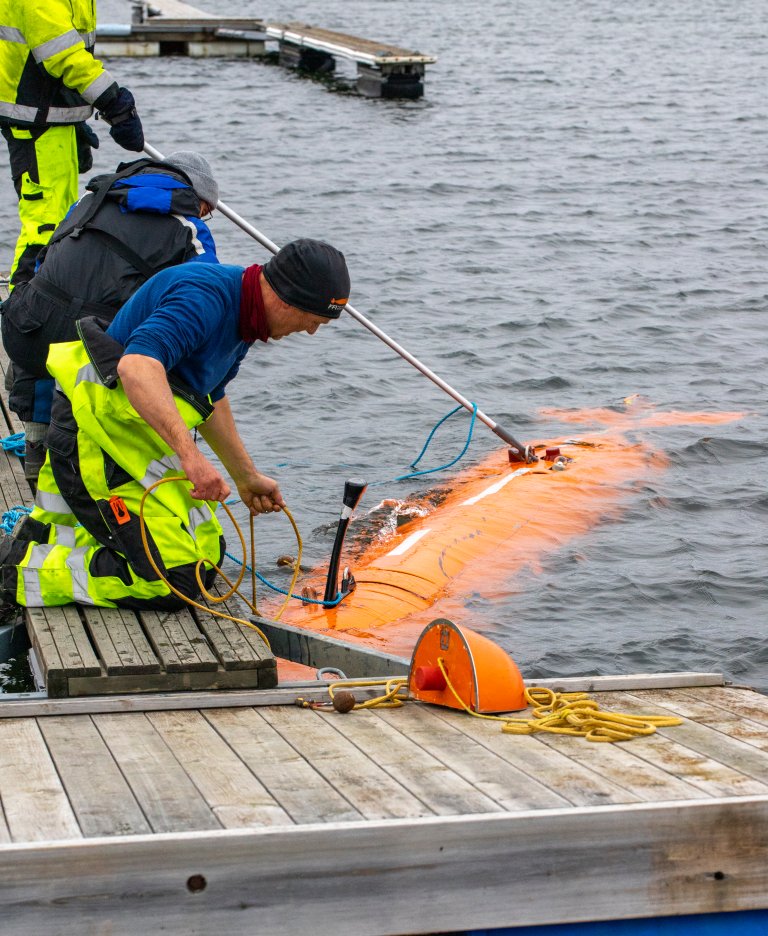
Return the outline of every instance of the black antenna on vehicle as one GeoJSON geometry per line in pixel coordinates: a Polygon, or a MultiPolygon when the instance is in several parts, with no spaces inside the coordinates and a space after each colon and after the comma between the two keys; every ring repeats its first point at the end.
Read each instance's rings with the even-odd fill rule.
{"type": "MultiPolygon", "coordinates": [[[[360,501],[368,483],[360,479],[350,479],[345,482],[342,508],[330,560],[324,597],[324,602],[332,602],[336,599],[339,589],[338,577],[341,551],[348,526],[354,511],[360,501]]],[[[345,594],[355,584],[351,576],[345,577],[340,588],[345,594]]]]}

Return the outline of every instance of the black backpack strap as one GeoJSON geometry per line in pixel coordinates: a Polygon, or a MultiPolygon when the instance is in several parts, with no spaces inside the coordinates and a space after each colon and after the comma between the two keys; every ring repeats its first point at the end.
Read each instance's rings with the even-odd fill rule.
{"type": "Polygon", "coordinates": [[[106,315],[111,322],[120,307],[72,296],[41,276],[36,276],[29,283],[29,289],[44,296],[66,310],[69,317],[76,319],[84,314],[95,315],[106,315]]]}
{"type": "Polygon", "coordinates": [[[158,268],[150,265],[139,255],[118,238],[110,233],[98,228],[89,228],[90,235],[96,237],[104,243],[111,251],[115,253],[128,263],[139,272],[145,281],[158,272],[158,268]]]}

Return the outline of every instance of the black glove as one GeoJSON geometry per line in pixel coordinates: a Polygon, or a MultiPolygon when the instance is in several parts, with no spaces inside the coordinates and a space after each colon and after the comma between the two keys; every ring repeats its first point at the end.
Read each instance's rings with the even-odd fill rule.
{"type": "Polygon", "coordinates": [[[110,134],[118,145],[128,150],[140,152],[144,149],[144,139],[141,121],[136,112],[134,97],[128,89],[118,88],[116,95],[100,109],[103,118],[111,125],[110,134]]]}
{"type": "Polygon", "coordinates": [[[78,171],[80,174],[90,171],[93,165],[93,160],[91,150],[99,147],[100,143],[98,136],[86,122],[82,122],[75,125],[75,129],[78,165],[78,171]]]}

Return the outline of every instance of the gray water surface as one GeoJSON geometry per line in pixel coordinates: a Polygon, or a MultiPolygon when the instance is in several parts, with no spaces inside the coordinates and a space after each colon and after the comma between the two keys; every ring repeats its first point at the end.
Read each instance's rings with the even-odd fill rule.
{"type": "MultiPolygon", "coordinates": [[[[199,3],[213,13],[300,20],[437,54],[440,63],[428,67],[425,98],[415,102],[374,101],[336,92],[273,67],[245,61],[175,59],[112,60],[108,67],[136,96],[149,142],[162,151],[193,147],[208,156],[220,180],[222,199],[279,244],[303,235],[327,239],[345,251],[353,275],[352,303],[519,438],[533,440],[575,431],[538,415],[542,407],[608,407],[639,393],[663,410],[744,411],[744,419],[723,426],[643,429],[643,439],[670,458],[670,466],[626,488],[622,512],[551,552],[543,566],[515,576],[501,595],[467,594],[463,623],[494,635],[529,676],[692,669],[723,671],[728,678],[768,690],[766,491],[766,304],[766,186],[768,30],[764,4],[747,0],[672,0],[638,3],[627,0],[492,0],[477,7],[447,0],[270,1],[268,8],[234,0],[199,3]]],[[[433,424],[455,404],[348,317],[330,327],[251,353],[230,393],[243,434],[260,468],[276,476],[305,537],[308,566],[327,558],[344,478],[390,479],[405,472],[433,424]]],[[[279,516],[259,519],[259,569],[285,584],[273,560],[294,548],[289,525],[279,516]]],[[[223,261],[242,263],[266,261],[268,253],[220,216],[212,224],[223,261]]],[[[16,232],[14,196],[2,154],[0,203],[2,256],[10,255],[16,232]]],[[[461,450],[468,425],[463,415],[444,426],[428,458],[442,465],[461,450]]],[[[436,481],[388,482],[368,492],[360,516],[384,498],[403,499],[436,481]]],[[[111,169],[124,156],[97,123],[102,144],[94,171],[111,169]]],[[[480,426],[465,459],[480,460],[498,441],[480,426]]],[[[102,21],[129,20],[128,3],[103,3],[102,21]]]]}

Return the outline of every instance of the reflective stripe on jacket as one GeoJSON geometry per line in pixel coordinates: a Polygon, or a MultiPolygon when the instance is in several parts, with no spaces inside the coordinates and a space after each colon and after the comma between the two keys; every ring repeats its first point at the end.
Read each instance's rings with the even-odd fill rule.
{"type": "Polygon", "coordinates": [[[0,0],[0,119],[7,123],[22,126],[77,123],[89,118],[93,111],[92,104],[116,82],[93,55],[96,25],[95,0],[0,0]]]}

